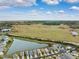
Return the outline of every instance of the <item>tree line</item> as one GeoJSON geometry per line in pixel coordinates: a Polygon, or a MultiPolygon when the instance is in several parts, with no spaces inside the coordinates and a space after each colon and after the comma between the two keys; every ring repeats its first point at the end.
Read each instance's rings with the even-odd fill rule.
{"type": "Polygon", "coordinates": [[[11,27],[13,25],[19,25],[17,24],[26,25],[36,24],[49,25],[58,25],[62,24],[70,26],[72,28],[79,28],[79,21],[2,21],[4,22],[0,22],[0,28],[6,27],[4,28],[11,27]]]}

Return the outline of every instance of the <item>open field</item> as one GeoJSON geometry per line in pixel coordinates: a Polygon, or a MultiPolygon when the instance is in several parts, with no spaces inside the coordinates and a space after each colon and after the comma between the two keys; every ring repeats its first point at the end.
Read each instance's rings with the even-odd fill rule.
{"type": "MultiPolygon", "coordinates": [[[[59,25],[60,26],[48,25],[34,24],[32,25],[13,25],[12,30],[13,31],[9,34],[11,35],[25,37],[38,38],[42,38],[40,39],[45,40],[58,41],[64,41],[71,42],[75,42],[79,43],[79,36],[74,37],[74,35],[73,37],[70,31],[71,30],[68,26],[64,25],[63,26],[59,25]]],[[[79,32],[79,31],[78,30],[78,32],[79,32]]]]}

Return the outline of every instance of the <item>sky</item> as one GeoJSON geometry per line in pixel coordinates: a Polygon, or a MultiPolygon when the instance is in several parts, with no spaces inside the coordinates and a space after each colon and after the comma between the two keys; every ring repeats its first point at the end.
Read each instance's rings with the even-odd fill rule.
{"type": "Polygon", "coordinates": [[[0,21],[10,21],[8,20],[12,21],[15,20],[13,21],[18,20],[79,20],[79,0],[0,0],[0,21]]]}

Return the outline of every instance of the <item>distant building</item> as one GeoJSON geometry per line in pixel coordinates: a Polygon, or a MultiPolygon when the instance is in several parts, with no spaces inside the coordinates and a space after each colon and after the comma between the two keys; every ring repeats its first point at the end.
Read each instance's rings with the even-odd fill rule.
{"type": "Polygon", "coordinates": [[[2,39],[2,43],[5,47],[8,41],[8,36],[3,36],[2,39]]]}
{"type": "Polygon", "coordinates": [[[0,56],[3,56],[5,54],[2,52],[0,52],[0,56]]]}
{"type": "Polygon", "coordinates": [[[76,51],[72,51],[71,55],[75,56],[79,56],[77,52],[76,51]]]}
{"type": "Polygon", "coordinates": [[[1,31],[4,32],[8,32],[12,30],[10,29],[2,29],[1,31]]]}
{"type": "Polygon", "coordinates": [[[74,36],[78,36],[78,33],[74,31],[73,31],[70,33],[74,36]]]}
{"type": "Polygon", "coordinates": [[[2,41],[4,41],[8,42],[8,36],[3,36],[2,39],[2,41]]]}

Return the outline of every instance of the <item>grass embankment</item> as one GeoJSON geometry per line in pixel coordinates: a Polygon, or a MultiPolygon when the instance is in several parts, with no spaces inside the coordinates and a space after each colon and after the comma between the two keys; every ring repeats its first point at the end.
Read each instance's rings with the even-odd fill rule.
{"type": "Polygon", "coordinates": [[[37,38],[25,37],[12,35],[7,35],[14,38],[15,36],[16,39],[28,41],[32,42],[36,42],[42,44],[48,44],[53,42],[49,40],[44,40],[37,38]]]}
{"type": "Polygon", "coordinates": [[[6,56],[6,54],[13,42],[13,38],[11,37],[10,36],[6,46],[4,48],[4,53],[6,56]]]}
{"type": "MultiPolygon", "coordinates": [[[[12,35],[17,36],[24,37],[37,38],[43,40],[56,41],[64,41],[71,42],[75,42],[79,43],[79,36],[74,37],[71,35],[70,28],[67,26],[62,26],[64,27],[59,26],[55,26],[51,25],[52,26],[47,25],[43,25],[39,24],[41,25],[36,24],[34,25],[13,25],[12,30],[13,31],[9,34],[12,35]],[[60,27],[61,27],[61,28],[60,29],[60,27]]],[[[24,40],[26,40],[25,38],[24,40]]],[[[34,40],[34,39],[33,38],[33,40],[34,40]]]]}

